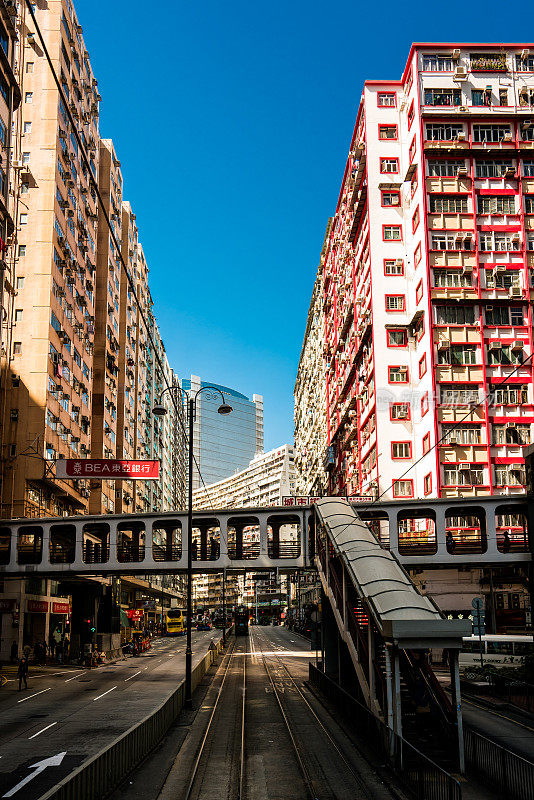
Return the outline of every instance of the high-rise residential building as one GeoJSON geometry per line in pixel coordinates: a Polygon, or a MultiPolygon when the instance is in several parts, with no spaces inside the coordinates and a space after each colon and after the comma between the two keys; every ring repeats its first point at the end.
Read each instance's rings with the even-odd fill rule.
{"type": "Polygon", "coordinates": [[[326,394],[326,383],[323,362],[324,340],[323,283],[323,271],[324,257],[332,223],[330,219],[327,228],[321,258],[312,293],[304,338],[299,361],[294,391],[294,423],[296,483],[295,490],[297,495],[320,496],[326,493],[328,480],[324,462],[327,443],[326,394]]]}
{"type": "Polygon", "coordinates": [[[263,396],[254,394],[252,401],[244,395],[230,388],[201,380],[199,376],[191,375],[190,379],[182,379],[182,389],[193,395],[202,387],[214,386],[223,392],[225,399],[233,408],[232,414],[223,417],[216,412],[222,401],[219,392],[204,391],[198,394],[196,402],[196,417],[193,430],[193,452],[202,476],[202,480],[197,469],[193,469],[193,488],[197,489],[202,483],[209,484],[219,481],[246,467],[254,456],[263,451],[263,396]]]}
{"type": "Polygon", "coordinates": [[[266,453],[258,454],[245,469],[225,479],[193,491],[193,504],[195,509],[217,509],[282,505],[283,497],[295,494],[295,470],[293,446],[285,444],[266,453]]]}
{"type": "MultiPolygon", "coordinates": [[[[265,453],[259,454],[252,460],[247,468],[225,479],[193,491],[193,505],[195,509],[254,508],[281,505],[284,497],[295,494],[295,479],[294,448],[287,444],[265,453]]],[[[208,573],[204,575],[194,576],[195,597],[198,604],[216,607],[222,602],[222,584],[220,575],[208,573]]],[[[254,582],[251,575],[244,578],[229,574],[227,578],[226,591],[228,604],[243,602],[251,604],[254,597],[254,582]]],[[[245,528],[243,532],[244,542],[250,541],[250,536],[255,534],[252,529],[245,528]]],[[[193,537],[200,548],[200,529],[193,529],[193,537]]]]}
{"type": "MultiPolygon", "coordinates": [[[[17,55],[23,100],[17,112],[14,127],[14,171],[20,179],[14,205],[16,216],[16,292],[11,349],[4,388],[7,392],[2,469],[2,513],[6,516],[64,515],[82,512],[88,509],[89,487],[86,481],[64,481],[54,478],[53,462],[60,457],[86,457],[91,451],[91,400],[93,381],[93,342],[95,327],[94,288],[96,269],[97,218],[96,197],[63,104],[25,6],[21,4],[17,55]]],[[[99,168],[98,92],[79,24],[70,3],[54,2],[35,9],[75,123],[89,155],[91,172],[96,176],[99,168]]]]}
{"type": "Polygon", "coordinates": [[[534,265],[534,45],[413,44],[401,80],[365,82],[324,262],[325,356],[330,493],[381,495],[386,498],[471,496],[522,493],[524,481],[523,447],[531,442],[534,417],[532,312],[530,297],[534,265]]]}

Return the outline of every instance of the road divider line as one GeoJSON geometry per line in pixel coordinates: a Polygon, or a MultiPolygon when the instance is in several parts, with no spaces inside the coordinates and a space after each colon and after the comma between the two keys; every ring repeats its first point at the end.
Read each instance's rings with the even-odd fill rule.
{"type": "Polygon", "coordinates": [[[125,682],[129,681],[134,678],[138,675],[141,674],[141,670],[137,672],[129,677],[125,679],[124,678],[125,682]]]}
{"type": "Polygon", "coordinates": [[[53,722],[44,728],[28,738],[28,740],[35,738],[47,730],[56,725],[57,725],[57,722],[53,722]]]}
{"type": "Polygon", "coordinates": [[[47,689],[42,690],[27,697],[23,698],[16,702],[20,703],[24,702],[36,696],[51,690],[52,687],[48,687],[47,689]]]}
{"type": "Polygon", "coordinates": [[[100,699],[111,692],[118,687],[116,686],[113,687],[102,694],[98,696],[93,699],[95,701],[100,699]]]}
{"type": "Polygon", "coordinates": [[[70,678],[65,680],[65,682],[69,682],[77,678],[82,676],[82,675],[86,674],[87,670],[83,672],[79,673],[70,678]]]}

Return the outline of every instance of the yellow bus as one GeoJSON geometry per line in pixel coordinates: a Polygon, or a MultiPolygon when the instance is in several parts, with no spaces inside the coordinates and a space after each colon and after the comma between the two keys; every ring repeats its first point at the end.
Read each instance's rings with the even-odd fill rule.
{"type": "Polygon", "coordinates": [[[166,611],[166,634],[169,636],[179,636],[185,634],[185,618],[181,609],[173,608],[166,611]]]}

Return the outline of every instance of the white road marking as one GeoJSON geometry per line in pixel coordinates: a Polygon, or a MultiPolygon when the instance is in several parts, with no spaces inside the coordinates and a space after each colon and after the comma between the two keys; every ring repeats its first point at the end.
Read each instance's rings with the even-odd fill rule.
{"type": "Polygon", "coordinates": [[[10,797],[17,793],[21,788],[27,784],[48,767],[51,766],[59,766],[62,762],[63,759],[66,754],[66,750],[54,756],[31,765],[28,769],[35,770],[21,781],[9,791],[2,796],[5,798],[10,797]]]}
{"type": "Polygon", "coordinates": [[[25,697],[18,701],[18,703],[21,703],[26,701],[36,696],[51,690],[51,687],[47,687],[49,688],[40,691],[32,695],[25,697]]]}
{"type": "Polygon", "coordinates": [[[70,678],[65,680],[65,682],[69,682],[77,678],[82,676],[82,675],[86,674],[87,671],[84,671],[70,678]]]}
{"type": "Polygon", "coordinates": [[[56,723],[58,722],[53,722],[35,734],[29,737],[28,736],[28,740],[35,738],[50,728],[58,724],[56,723]]]}
{"type": "Polygon", "coordinates": [[[102,694],[98,696],[93,699],[95,701],[100,699],[111,692],[112,691],[118,687],[116,686],[113,687],[102,694]]]}
{"type": "Polygon", "coordinates": [[[141,670],[136,673],[125,679],[125,682],[129,681],[138,675],[141,674],[141,670]]]}

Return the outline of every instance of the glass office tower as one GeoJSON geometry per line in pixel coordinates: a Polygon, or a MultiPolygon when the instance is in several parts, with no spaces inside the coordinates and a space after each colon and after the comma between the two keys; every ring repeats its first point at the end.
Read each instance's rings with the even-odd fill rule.
{"type": "MultiPolygon", "coordinates": [[[[218,415],[217,410],[222,401],[218,393],[205,391],[197,396],[197,412],[193,433],[193,451],[206,485],[217,482],[247,467],[256,454],[263,451],[263,396],[254,394],[252,400],[241,393],[213,382],[204,381],[198,376],[191,375],[190,379],[183,379],[182,386],[188,392],[194,393],[204,386],[215,386],[223,392],[225,399],[233,408],[233,412],[226,416],[218,415]]],[[[193,490],[198,488],[203,484],[194,464],[193,471],[193,490]]]]}

